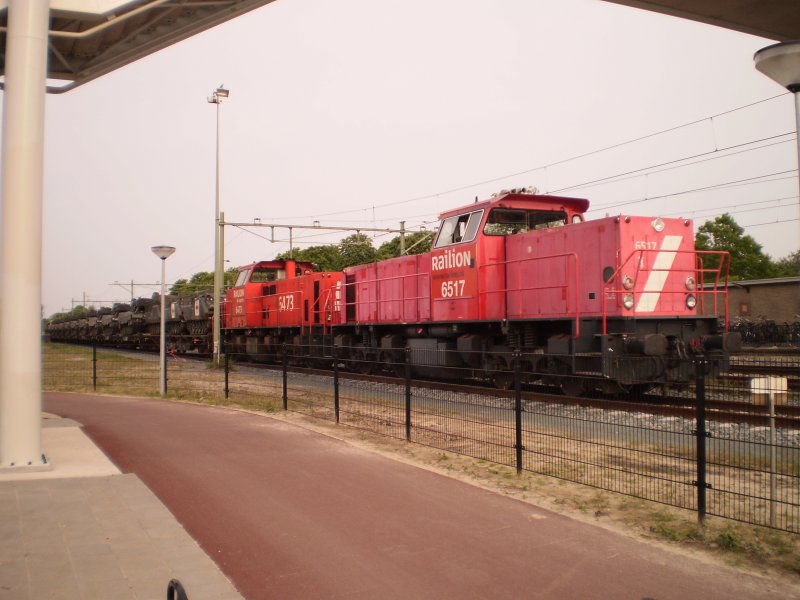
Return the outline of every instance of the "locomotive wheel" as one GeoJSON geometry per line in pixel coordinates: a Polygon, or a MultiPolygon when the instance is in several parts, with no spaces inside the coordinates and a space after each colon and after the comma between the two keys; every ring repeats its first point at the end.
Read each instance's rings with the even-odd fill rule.
{"type": "Polygon", "coordinates": [[[572,396],[579,397],[585,395],[587,392],[587,383],[584,378],[572,376],[565,376],[560,378],[559,385],[561,392],[566,396],[572,396]]]}
{"type": "Polygon", "coordinates": [[[503,390],[508,390],[512,388],[514,384],[514,373],[505,362],[502,357],[495,355],[486,356],[486,363],[484,367],[487,372],[489,381],[498,389],[503,390]]]}
{"type": "Polygon", "coordinates": [[[629,397],[633,399],[644,394],[653,388],[653,384],[649,383],[635,383],[637,384],[621,385],[620,388],[621,395],[629,397]]]}
{"type": "Polygon", "coordinates": [[[362,374],[368,375],[372,373],[374,368],[374,362],[369,358],[364,350],[356,350],[354,353],[355,360],[353,366],[356,371],[362,374]]]}
{"type": "Polygon", "coordinates": [[[508,390],[512,388],[514,384],[514,374],[510,372],[506,371],[498,371],[493,374],[492,378],[492,382],[494,386],[498,389],[503,390],[508,390]]]}
{"type": "Polygon", "coordinates": [[[406,375],[406,367],[405,363],[393,363],[392,371],[395,376],[399,378],[404,378],[406,375]]]}

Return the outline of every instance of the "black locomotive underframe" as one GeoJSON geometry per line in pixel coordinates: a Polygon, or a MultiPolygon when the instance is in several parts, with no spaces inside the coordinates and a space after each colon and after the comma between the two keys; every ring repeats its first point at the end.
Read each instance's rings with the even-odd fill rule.
{"type": "Polygon", "coordinates": [[[573,319],[559,319],[528,321],[464,321],[446,324],[412,323],[382,325],[364,324],[259,330],[229,330],[225,332],[225,352],[246,353],[254,358],[279,361],[284,349],[292,363],[312,362],[322,364],[331,360],[334,355],[340,360],[349,360],[361,371],[397,371],[397,364],[409,361],[415,375],[443,377],[450,371],[452,377],[489,380],[504,388],[510,383],[515,359],[520,361],[523,381],[546,380],[560,386],[564,378],[573,383],[582,378],[596,385],[605,381],[623,389],[644,384],[686,384],[692,378],[691,357],[703,357],[714,372],[725,371],[728,365],[726,342],[715,317],[608,319],[604,334],[601,320],[594,318],[581,319],[579,324],[573,319]]]}

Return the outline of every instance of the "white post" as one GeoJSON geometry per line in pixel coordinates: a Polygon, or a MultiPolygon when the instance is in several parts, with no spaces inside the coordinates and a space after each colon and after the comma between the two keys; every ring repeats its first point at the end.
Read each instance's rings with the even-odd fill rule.
{"type": "Polygon", "coordinates": [[[3,176],[2,261],[0,265],[0,467],[41,468],[47,464],[41,448],[41,308],[43,160],[45,97],[49,11],[49,2],[22,0],[10,0],[8,4],[3,125],[3,176]]]}

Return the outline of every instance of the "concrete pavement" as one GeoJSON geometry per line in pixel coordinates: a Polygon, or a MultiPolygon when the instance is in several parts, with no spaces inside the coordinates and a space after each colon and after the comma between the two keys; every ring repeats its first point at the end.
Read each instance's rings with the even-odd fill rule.
{"type": "Polygon", "coordinates": [[[39,472],[10,471],[0,473],[0,600],[81,600],[85,599],[152,600],[165,598],[170,580],[177,577],[185,587],[190,600],[241,600],[241,595],[162,503],[135,474],[122,474],[83,432],[77,422],[44,414],[41,444],[53,469],[39,472]]]}

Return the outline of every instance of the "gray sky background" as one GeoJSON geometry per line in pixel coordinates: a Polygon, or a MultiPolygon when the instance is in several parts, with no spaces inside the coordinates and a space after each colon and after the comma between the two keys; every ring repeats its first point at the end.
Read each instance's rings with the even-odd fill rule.
{"type": "MultiPolygon", "coordinates": [[[[544,191],[589,198],[592,217],[618,213],[693,217],[695,226],[727,210],[775,259],[800,248],[797,166],[793,101],[788,93],[754,69],[752,55],[770,40],[593,0],[281,0],[158,53],[64,95],[48,97],[46,111],[44,293],[45,315],[66,308],[85,293],[91,301],[129,298],[129,293],[111,282],[156,283],[161,269],[149,246],[164,243],[178,248],[167,262],[167,281],[213,268],[215,109],[206,99],[221,82],[232,91],[222,107],[221,206],[227,220],[376,227],[431,225],[438,212],[506,188],[533,185],[544,191]],[[668,129],[673,130],[603,152],[592,152],[668,129]],[[582,184],[616,176],[615,180],[587,186],[582,184]]],[[[226,230],[228,267],[271,257],[289,247],[241,230],[226,230]]],[[[295,231],[297,246],[337,241],[340,236],[295,231]]],[[[136,296],[150,296],[156,287],[136,286],[136,296]]]]}

